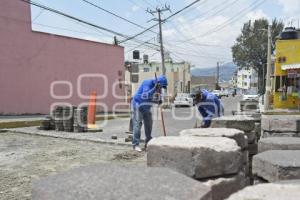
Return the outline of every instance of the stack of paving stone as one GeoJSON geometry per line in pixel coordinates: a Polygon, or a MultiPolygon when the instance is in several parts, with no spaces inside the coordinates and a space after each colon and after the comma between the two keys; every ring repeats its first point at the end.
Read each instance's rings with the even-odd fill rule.
{"type": "Polygon", "coordinates": [[[161,137],[153,139],[149,142],[147,150],[147,165],[151,167],[164,167],[169,168],[193,178],[212,188],[212,192],[213,200],[220,200],[241,189],[248,184],[248,180],[243,169],[245,156],[241,148],[236,141],[238,141],[239,145],[243,146],[245,142],[242,133],[236,130],[235,131],[231,130],[232,134],[224,133],[224,135],[229,134],[227,135],[235,139],[230,139],[225,136],[221,137],[217,136],[222,134],[216,132],[213,137],[192,137],[188,136],[176,137],[175,136],[161,137]]]}
{"type": "Polygon", "coordinates": [[[88,107],[79,107],[81,108],[76,108],[74,111],[74,132],[86,132],[87,130],[87,121],[88,107]]]}
{"type": "Polygon", "coordinates": [[[42,120],[39,128],[41,130],[55,130],[55,125],[54,118],[50,116],[46,116],[45,119],[42,120]]]}
{"type": "Polygon", "coordinates": [[[227,200],[299,200],[300,194],[300,180],[293,180],[289,181],[284,181],[273,183],[254,185],[256,186],[249,186],[242,190],[230,196],[227,200]]]}
{"type": "MultiPolygon", "coordinates": [[[[253,167],[253,171],[255,175],[255,184],[263,183],[268,182],[272,182],[275,180],[290,179],[294,179],[298,177],[300,178],[300,170],[298,175],[294,172],[296,172],[297,163],[300,163],[300,157],[293,157],[293,153],[294,154],[300,153],[300,138],[286,137],[271,137],[267,138],[264,138],[259,141],[258,148],[259,153],[263,153],[254,157],[253,167]],[[294,176],[287,175],[292,173],[294,176]],[[272,155],[277,153],[279,155],[272,155]],[[272,151],[276,149],[278,151],[272,151]],[[286,160],[288,161],[283,164],[286,160]],[[290,151],[283,152],[287,150],[290,151]],[[279,176],[279,178],[275,177],[279,176]],[[280,175],[283,174],[283,176],[280,175]]],[[[300,164],[298,167],[300,168],[300,164]]]]}
{"type": "Polygon", "coordinates": [[[300,115],[262,115],[261,120],[262,138],[271,137],[300,137],[300,115]]]}
{"type": "Polygon", "coordinates": [[[56,108],[54,109],[54,113],[55,129],[57,131],[64,131],[63,120],[63,106],[56,106],[56,108]]]}
{"type": "Polygon", "coordinates": [[[73,132],[74,128],[73,129],[74,119],[74,111],[76,108],[77,107],[70,106],[66,106],[64,107],[63,108],[63,121],[64,131],[69,132],[73,132]]]}
{"type": "Polygon", "coordinates": [[[253,156],[257,154],[258,150],[258,144],[257,142],[259,138],[260,128],[260,124],[257,119],[251,118],[253,117],[242,116],[236,115],[238,116],[226,116],[214,119],[211,126],[213,128],[222,128],[220,127],[228,128],[232,128],[240,130],[244,132],[247,137],[248,142],[248,146],[247,148],[249,155],[249,165],[250,171],[249,169],[251,183],[253,183],[252,168],[252,160],[253,156]]]}
{"type": "Polygon", "coordinates": [[[179,173],[165,168],[150,168],[124,165],[106,164],[101,164],[74,169],[63,173],[45,178],[42,179],[33,183],[32,196],[33,200],[47,199],[48,200],[93,200],[97,199],[102,200],[131,200],[135,199],[142,200],[150,200],[148,199],[158,200],[162,199],[167,200],[212,200],[211,189],[203,184],[179,173]]]}

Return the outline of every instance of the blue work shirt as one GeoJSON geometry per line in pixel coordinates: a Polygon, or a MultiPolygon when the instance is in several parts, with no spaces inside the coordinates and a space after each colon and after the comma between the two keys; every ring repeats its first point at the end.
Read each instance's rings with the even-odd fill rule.
{"type": "Polygon", "coordinates": [[[153,103],[153,98],[156,91],[155,87],[156,83],[157,82],[153,79],[147,79],[149,80],[144,80],[141,85],[138,89],[134,96],[133,95],[132,104],[133,108],[139,108],[139,111],[144,112],[150,111],[151,107],[153,103]]]}
{"type": "Polygon", "coordinates": [[[205,90],[202,90],[203,96],[203,100],[198,105],[198,110],[201,114],[205,125],[210,126],[212,118],[217,117],[221,117],[219,116],[223,115],[224,109],[222,104],[217,96],[205,90]]]}

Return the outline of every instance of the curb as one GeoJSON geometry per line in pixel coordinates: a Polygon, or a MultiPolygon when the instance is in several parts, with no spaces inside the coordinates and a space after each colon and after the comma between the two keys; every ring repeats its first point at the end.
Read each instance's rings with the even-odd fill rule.
{"type": "MultiPolygon", "coordinates": [[[[4,130],[3,133],[5,132],[9,132],[13,133],[29,135],[33,136],[50,137],[54,138],[63,139],[79,141],[84,141],[97,143],[104,144],[114,145],[125,146],[132,147],[132,144],[130,143],[121,142],[118,138],[119,141],[113,140],[95,139],[90,139],[86,138],[86,139],[71,137],[73,136],[68,137],[64,136],[52,135],[49,134],[47,135],[39,133],[34,133],[26,132],[18,130],[8,129],[2,129],[4,130]]],[[[125,138],[122,138],[122,140],[125,140],[125,138]]]]}
{"type": "MultiPolygon", "coordinates": [[[[0,122],[0,129],[16,128],[27,127],[35,126],[39,126],[42,121],[43,120],[37,119],[39,120],[23,121],[16,121],[4,122],[0,122]]],[[[125,114],[123,115],[116,115],[100,116],[96,116],[96,121],[106,120],[110,120],[120,118],[129,118],[130,116],[130,114],[125,114]]]]}

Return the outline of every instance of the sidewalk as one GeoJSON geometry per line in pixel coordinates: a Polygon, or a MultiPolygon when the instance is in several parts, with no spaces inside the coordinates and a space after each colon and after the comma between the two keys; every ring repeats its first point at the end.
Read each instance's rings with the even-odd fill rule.
{"type": "MultiPolygon", "coordinates": [[[[22,115],[20,116],[0,116],[0,129],[9,128],[27,127],[34,126],[39,126],[41,121],[42,120],[48,115],[22,115]]],[[[96,120],[101,120],[106,119],[110,120],[111,119],[122,118],[126,118],[130,117],[130,114],[128,113],[119,113],[117,114],[99,114],[96,116],[96,120]]]]}
{"type": "MultiPolygon", "coordinates": [[[[5,129],[6,131],[14,133],[18,133],[32,135],[42,136],[58,138],[85,141],[100,143],[113,144],[131,146],[131,142],[125,142],[125,138],[129,135],[125,132],[129,129],[129,118],[122,117],[122,118],[113,119],[105,121],[98,120],[97,123],[98,126],[104,130],[100,132],[85,132],[81,133],[69,132],[60,131],[60,132],[53,130],[47,131],[43,130],[39,130],[37,126],[25,127],[17,128],[5,129]],[[112,135],[117,136],[116,140],[111,139],[112,135]]],[[[142,134],[142,140],[144,137],[142,134]]]]}

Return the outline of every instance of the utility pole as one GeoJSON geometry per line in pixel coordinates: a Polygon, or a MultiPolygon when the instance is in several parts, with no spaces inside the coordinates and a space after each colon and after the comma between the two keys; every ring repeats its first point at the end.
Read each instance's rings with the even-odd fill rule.
{"type": "Polygon", "coordinates": [[[271,29],[271,25],[269,25],[268,28],[268,46],[267,63],[266,81],[266,86],[264,98],[264,111],[267,111],[269,108],[269,98],[271,91],[271,83],[270,79],[271,73],[271,44],[272,40],[271,29]]]}
{"type": "Polygon", "coordinates": [[[158,22],[159,24],[159,34],[160,50],[161,54],[162,70],[163,75],[166,75],[165,61],[163,41],[162,27],[162,23],[166,22],[161,17],[162,12],[169,11],[171,12],[170,8],[171,7],[166,5],[162,8],[157,7],[156,10],[153,10],[147,9],[147,12],[153,15],[157,13],[158,14],[158,18],[151,19],[158,22]]]}
{"type": "Polygon", "coordinates": [[[218,90],[219,88],[219,70],[220,64],[221,63],[217,62],[217,66],[216,79],[216,88],[214,89],[218,90]]]}

